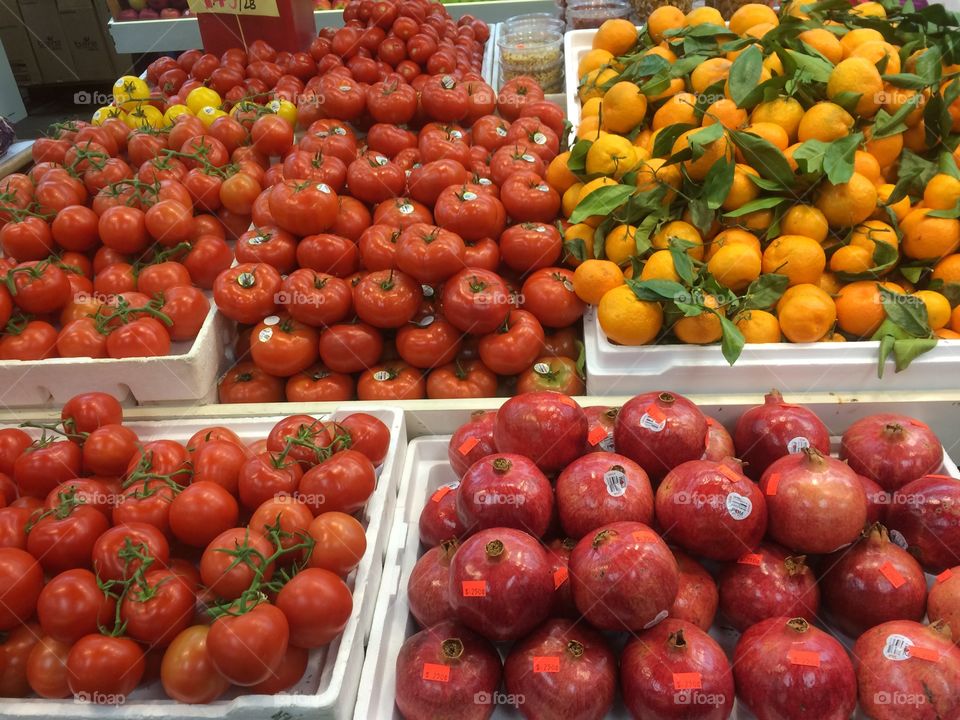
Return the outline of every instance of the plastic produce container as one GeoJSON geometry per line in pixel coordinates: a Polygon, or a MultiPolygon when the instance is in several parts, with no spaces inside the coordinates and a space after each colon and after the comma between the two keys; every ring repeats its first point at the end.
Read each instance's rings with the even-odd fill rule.
{"type": "Polygon", "coordinates": [[[599,27],[606,21],[612,19],[628,19],[633,15],[634,9],[627,0],[573,0],[567,4],[565,15],[568,30],[594,29],[599,27]]]}
{"type": "Polygon", "coordinates": [[[497,44],[499,59],[499,75],[501,85],[513,78],[521,75],[533,77],[542,87],[545,93],[557,93],[562,91],[564,66],[563,53],[563,32],[547,27],[535,27],[531,25],[515,29],[502,27],[498,34],[497,44]]]}

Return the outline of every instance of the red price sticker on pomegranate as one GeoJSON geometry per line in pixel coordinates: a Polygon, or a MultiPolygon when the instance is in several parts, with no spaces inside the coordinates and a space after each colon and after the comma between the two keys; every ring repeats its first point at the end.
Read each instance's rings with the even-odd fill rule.
{"type": "Polygon", "coordinates": [[[656,423],[662,423],[666,420],[666,416],[662,409],[652,402],[651,404],[646,407],[644,412],[656,423]]]}
{"type": "Polygon", "coordinates": [[[737,562],[740,564],[757,566],[760,567],[762,560],[762,555],[754,553],[749,553],[740,557],[737,562]]]}
{"type": "Polygon", "coordinates": [[[533,673],[558,673],[560,670],[560,660],[559,656],[533,656],[533,673]]]}
{"type": "Polygon", "coordinates": [[[591,446],[595,446],[607,437],[607,432],[602,426],[598,425],[591,429],[588,435],[588,441],[591,446]]]}
{"type": "Polygon", "coordinates": [[[476,437],[468,437],[458,448],[458,452],[462,455],[466,455],[479,444],[479,439],[476,437]]]}
{"type": "Polygon", "coordinates": [[[953,576],[953,573],[951,569],[947,569],[940,574],[936,577],[937,584],[945,582],[953,576]]]}
{"type": "Polygon", "coordinates": [[[452,491],[452,487],[445,485],[437,489],[431,496],[431,502],[440,502],[446,495],[452,491]]]}
{"type": "Polygon", "coordinates": [[[733,469],[726,465],[721,463],[717,468],[718,472],[731,482],[736,482],[740,479],[737,473],[733,469]]]}
{"type": "Polygon", "coordinates": [[[486,582],[482,580],[472,580],[470,581],[462,581],[462,593],[463,597],[468,597],[481,598],[486,596],[486,582]]]}
{"type": "Polygon", "coordinates": [[[939,652],[935,649],[915,645],[910,647],[908,651],[910,657],[931,662],[938,662],[940,658],[939,652]]]}
{"type": "Polygon", "coordinates": [[[556,569],[553,574],[555,589],[557,589],[563,585],[568,579],[569,575],[568,568],[564,566],[556,569]]]}
{"type": "Polygon", "coordinates": [[[701,673],[697,672],[686,672],[684,673],[673,673],[673,681],[674,689],[678,691],[685,690],[698,690],[702,688],[702,680],[701,673]]]}
{"type": "Polygon", "coordinates": [[[957,479],[947,475],[937,474],[931,474],[924,477],[937,479],[948,480],[952,482],[957,479]]]}
{"type": "Polygon", "coordinates": [[[422,679],[435,682],[449,682],[450,676],[450,667],[446,665],[429,663],[424,663],[422,671],[422,679]]]}
{"type": "Polygon", "coordinates": [[[765,493],[766,495],[771,496],[775,496],[777,493],[780,480],[780,473],[772,473],[769,479],[765,493]]]}
{"type": "Polygon", "coordinates": [[[791,664],[801,666],[819,668],[821,664],[820,654],[814,651],[809,651],[797,649],[791,649],[788,653],[787,659],[791,664]]]}
{"type": "Polygon", "coordinates": [[[888,561],[881,566],[880,569],[881,574],[890,582],[894,589],[901,587],[906,581],[900,572],[888,561]]]}
{"type": "Polygon", "coordinates": [[[639,542],[654,542],[658,539],[657,535],[650,530],[640,530],[632,532],[632,537],[639,542]]]}

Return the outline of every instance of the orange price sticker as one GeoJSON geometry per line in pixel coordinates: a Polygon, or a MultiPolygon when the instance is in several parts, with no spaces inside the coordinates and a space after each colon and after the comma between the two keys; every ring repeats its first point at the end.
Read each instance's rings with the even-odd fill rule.
{"type": "Polygon", "coordinates": [[[473,436],[466,439],[458,448],[458,452],[462,455],[466,455],[479,444],[479,438],[473,436]]]}
{"type": "Polygon", "coordinates": [[[602,426],[598,425],[591,429],[588,435],[588,441],[591,446],[595,446],[607,437],[607,432],[602,426]]]}
{"type": "Polygon", "coordinates": [[[702,688],[702,680],[701,673],[697,672],[685,672],[683,673],[673,673],[673,681],[674,689],[678,691],[683,690],[698,690],[702,688]]]}
{"type": "Polygon", "coordinates": [[[422,670],[422,679],[430,681],[447,683],[450,678],[450,667],[446,665],[429,663],[424,663],[422,670]]]}
{"type": "Polygon", "coordinates": [[[908,651],[911,658],[915,658],[931,662],[938,662],[940,658],[939,652],[935,649],[915,645],[908,648],[908,651]]]}
{"type": "Polygon", "coordinates": [[[657,423],[661,423],[666,420],[666,416],[661,408],[654,403],[652,403],[645,408],[645,414],[649,416],[654,421],[657,423]]]}
{"type": "Polygon", "coordinates": [[[556,590],[563,585],[568,580],[569,574],[568,567],[562,566],[555,570],[553,575],[555,588],[556,590]]]}
{"type": "Polygon", "coordinates": [[[932,474],[924,476],[930,478],[946,480],[953,481],[957,479],[947,475],[937,474],[932,474]]]}
{"type": "Polygon", "coordinates": [[[776,496],[780,480],[780,473],[772,473],[769,478],[769,479],[765,493],[769,496],[776,496]]]}
{"type": "Polygon", "coordinates": [[[881,574],[886,578],[895,589],[901,587],[906,581],[900,572],[888,561],[881,566],[880,569],[881,574]]]}
{"type": "Polygon", "coordinates": [[[482,598],[486,596],[486,582],[483,580],[472,580],[470,581],[462,581],[462,593],[463,597],[467,597],[482,598]]]}
{"type": "Polygon", "coordinates": [[[446,495],[452,491],[452,487],[445,485],[437,489],[431,496],[431,502],[440,502],[446,495]]]}
{"type": "Polygon", "coordinates": [[[639,542],[654,542],[659,538],[650,530],[639,530],[632,532],[633,538],[639,542]]]}
{"type": "Polygon", "coordinates": [[[740,479],[737,473],[732,468],[722,463],[717,466],[717,471],[732,482],[736,482],[740,479]]]}
{"type": "Polygon", "coordinates": [[[936,577],[937,584],[945,582],[953,576],[953,573],[951,569],[947,569],[940,574],[936,577]]]}
{"type": "Polygon", "coordinates": [[[737,560],[738,564],[743,564],[747,565],[760,566],[762,562],[762,556],[759,554],[753,553],[749,553],[742,556],[737,560]]]}
{"type": "Polygon", "coordinates": [[[558,673],[560,670],[560,660],[559,656],[533,656],[533,673],[558,673]]]}
{"type": "Polygon", "coordinates": [[[791,664],[801,666],[820,668],[821,660],[819,653],[812,651],[808,651],[797,649],[791,649],[788,653],[787,659],[791,664]]]}

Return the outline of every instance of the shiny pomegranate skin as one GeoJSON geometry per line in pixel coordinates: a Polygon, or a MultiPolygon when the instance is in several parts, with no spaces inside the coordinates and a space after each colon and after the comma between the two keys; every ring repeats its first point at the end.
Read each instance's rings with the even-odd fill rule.
{"type": "Polygon", "coordinates": [[[712,577],[700,563],[676,548],[670,548],[677,562],[679,570],[679,585],[677,594],[670,612],[670,617],[687,621],[706,631],[712,626],[719,603],[719,593],[717,585],[712,577]]]}
{"type": "Polygon", "coordinates": [[[449,601],[449,587],[450,561],[458,546],[454,539],[429,550],[419,558],[412,571],[407,586],[407,594],[410,611],[422,629],[446,620],[456,620],[456,615],[449,601]]]}
{"type": "Polygon", "coordinates": [[[591,406],[584,409],[588,422],[588,432],[584,452],[615,452],[614,433],[615,421],[620,409],[603,406],[591,406]]]}
{"type": "Polygon", "coordinates": [[[864,713],[876,720],[946,720],[960,717],[960,649],[952,643],[949,628],[941,623],[926,626],[916,622],[904,620],[888,622],[870,629],[857,639],[852,652],[859,684],[860,706],[864,713]],[[914,648],[923,648],[923,657],[913,656],[914,648]]]}
{"type": "Polygon", "coordinates": [[[642,632],[629,642],[622,653],[620,674],[624,701],[633,716],[639,720],[726,720],[732,711],[735,697],[734,682],[729,661],[720,645],[704,631],[695,625],[679,619],[668,619],[652,629],[642,632]],[[676,689],[677,678],[692,673],[699,674],[700,689],[676,689]]]}
{"type": "Polygon", "coordinates": [[[877,524],[870,528],[854,546],[827,557],[824,564],[827,569],[821,580],[822,601],[832,620],[832,626],[852,637],[857,637],[869,628],[893,620],[923,620],[927,597],[925,576],[918,562],[907,552],[891,542],[884,526],[877,524]]]}
{"type": "Polygon", "coordinates": [[[502,666],[498,653],[489,642],[462,625],[454,622],[445,621],[408,637],[400,649],[396,662],[396,704],[405,720],[486,720],[493,712],[493,694],[501,684],[502,666]],[[478,702],[478,696],[487,698],[487,702],[478,702]]]}
{"type": "Polygon", "coordinates": [[[887,514],[887,524],[889,528],[900,532],[908,542],[908,549],[928,571],[938,573],[956,564],[960,554],[960,481],[946,476],[928,475],[905,486],[895,493],[887,514]]]}
{"type": "Polygon", "coordinates": [[[520,454],[530,458],[547,474],[558,472],[580,455],[586,442],[588,422],[583,409],[569,396],[553,391],[540,391],[521,394],[509,399],[498,409],[494,433],[494,438],[499,452],[520,454]]]}
{"type": "Polygon", "coordinates": [[[550,619],[513,647],[504,664],[504,677],[507,694],[525,698],[518,706],[521,715],[529,720],[603,720],[612,706],[617,685],[617,659],[602,636],[584,623],[563,619],[550,619]],[[545,658],[551,658],[549,671],[544,671],[541,666],[545,658]]]}
{"type": "Polygon", "coordinates": [[[881,486],[869,478],[863,475],[857,475],[863,486],[867,496],[867,524],[871,525],[877,522],[885,523],[886,519],[887,509],[890,503],[891,497],[889,493],[885,492],[881,486]]]}
{"type": "Polygon", "coordinates": [[[459,488],[459,480],[441,486],[431,494],[423,508],[419,520],[419,531],[421,544],[427,547],[435,547],[445,541],[452,539],[463,539],[468,533],[467,528],[461,523],[456,511],[456,499],[459,488]]]}
{"type": "Polygon", "coordinates": [[[655,510],[658,523],[664,529],[664,538],[692,553],[714,560],[735,560],[758,545],[767,530],[767,510],[763,495],[756,484],[743,475],[738,464],[732,458],[721,462],[706,460],[692,460],[677,466],[667,474],[657,490],[655,510]]]}
{"type": "Polygon", "coordinates": [[[921,477],[939,470],[943,461],[943,451],[940,441],[927,425],[917,420],[901,415],[884,413],[868,416],[851,424],[841,437],[840,458],[845,459],[854,471],[873,480],[886,490],[892,492],[921,477]]]}
{"type": "Polygon", "coordinates": [[[942,620],[948,624],[952,631],[954,642],[960,646],[960,566],[956,566],[940,574],[929,591],[927,607],[927,616],[932,621],[942,620]]]}
{"type": "Polygon", "coordinates": [[[510,528],[493,528],[479,531],[464,541],[452,559],[450,573],[450,601],[460,621],[489,639],[497,642],[517,639],[525,635],[547,618],[551,608],[554,583],[550,559],[537,539],[526,533],[510,528]]]}
{"type": "Polygon", "coordinates": [[[853,666],[844,648],[837,640],[800,618],[779,617],[765,620],[746,630],[736,645],[733,660],[733,671],[739,700],[761,720],[848,720],[857,705],[857,683],[853,666]]]}
{"type": "Polygon", "coordinates": [[[551,563],[551,571],[553,575],[555,587],[550,615],[552,617],[579,618],[579,613],[573,600],[572,587],[569,578],[569,560],[576,541],[570,538],[557,538],[550,542],[546,547],[551,563]]]}
{"type": "Polygon", "coordinates": [[[456,505],[461,524],[468,528],[485,529],[495,527],[506,527],[519,529],[541,538],[550,524],[554,501],[553,489],[546,477],[530,459],[522,455],[498,453],[486,457],[475,463],[463,476],[456,497],[456,505]]]}
{"type": "Polygon", "coordinates": [[[496,445],[493,438],[493,431],[496,420],[496,411],[476,411],[468,422],[460,426],[452,435],[448,449],[448,457],[452,468],[458,477],[463,477],[464,473],[476,462],[484,457],[497,451],[496,445]]]}
{"type": "Polygon", "coordinates": [[[708,425],[706,442],[706,446],[700,459],[711,460],[719,462],[728,457],[736,457],[736,452],[733,438],[723,425],[719,421],[712,417],[706,415],[706,420],[708,425]]]}
{"type": "Polygon", "coordinates": [[[769,466],[759,482],[766,499],[768,514],[768,537],[800,553],[829,553],[856,540],[865,526],[867,514],[867,497],[858,476],[843,462],[811,448],[798,453],[784,456],[769,466]]]}
{"type": "Polygon", "coordinates": [[[733,437],[738,456],[744,461],[746,473],[756,481],[771,464],[783,456],[798,452],[806,447],[814,447],[827,456],[830,451],[830,434],[824,423],[810,409],[784,402],[780,393],[774,389],[765,398],[764,404],[747,410],[737,422],[733,437]]]}
{"type": "Polygon", "coordinates": [[[679,571],[675,560],[668,547],[652,529],[642,523],[630,522],[617,522],[599,528],[579,541],[570,556],[570,578],[576,607],[592,625],[600,630],[635,631],[651,627],[667,617],[675,599],[679,584],[679,571]]]}
{"type": "Polygon", "coordinates": [[[681,463],[701,457],[706,446],[707,430],[707,420],[697,406],[683,396],[668,392],[652,392],[635,396],[622,407],[615,423],[614,437],[617,450],[643,467],[654,482],[658,482],[672,469],[681,463]]]}
{"type": "Polygon", "coordinates": [[[574,461],[561,472],[556,481],[555,488],[557,508],[560,522],[564,532],[572,538],[578,539],[600,526],[619,521],[634,521],[652,525],[654,513],[654,496],[647,474],[639,465],[624,456],[615,453],[598,452],[586,454],[574,461]]]}
{"type": "Polygon", "coordinates": [[[771,617],[801,617],[811,622],[815,621],[820,605],[820,592],[816,577],[803,556],[791,556],[787,550],[775,544],[764,542],[753,552],[742,557],[739,561],[725,565],[718,579],[720,611],[730,625],[741,631],[771,617]]]}

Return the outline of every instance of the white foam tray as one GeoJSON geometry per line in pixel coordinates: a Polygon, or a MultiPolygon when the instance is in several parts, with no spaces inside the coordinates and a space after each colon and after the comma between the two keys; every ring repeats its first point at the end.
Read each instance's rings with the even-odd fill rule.
{"type": "MultiPolygon", "coordinates": [[[[449,464],[447,453],[450,436],[429,436],[415,439],[410,443],[400,482],[398,505],[386,553],[385,565],[370,636],[379,640],[368,647],[353,720],[403,720],[395,705],[396,671],[396,658],[404,641],[419,630],[410,613],[406,590],[414,565],[424,551],[419,541],[419,514],[431,494],[443,484],[457,480],[449,464]]],[[[714,626],[710,633],[730,656],[740,634],[730,628],[714,626]]],[[[514,720],[521,717],[515,708],[500,705],[493,713],[493,720],[514,720]]],[[[608,718],[612,720],[627,720],[631,717],[621,702],[619,695],[608,718]]],[[[944,461],[940,473],[960,478],[960,471],[944,451],[944,461]]],[[[754,716],[736,704],[731,718],[735,720],[752,720],[754,716]]],[[[839,437],[833,440],[834,451],[839,447],[839,437]]],[[[853,644],[848,638],[842,638],[848,648],[853,644]]],[[[856,720],[867,720],[858,710],[856,720]]],[[[504,646],[499,646],[500,653],[504,655],[504,646]]]]}
{"type": "Polygon", "coordinates": [[[581,57],[592,48],[592,40],[596,33],[596,29],[568,30],[564,36],[564,69],[567,118],[575,131],[579,124],[581,107],[578,95],[579,78],[578,68],[581,57]]]}
{"type": "MultiPolygon", "coordinates": [[[[307,671],[299,683],[287,693],[275,695],[243,695],[232,689],[222,699],[206,705],[182,705],[167,698],[158,681],[135,690],[122,706],[106,706],[40,699],[0,699],[0,717],[11,720],[26,718],[48,720],[78,719],[137,720],[141,718],[175,718],[181,720],[348,720],[352,715],[383,566],[384,555],[397,497],[397,488],[407,449],[405,414],[399,409],[383,405],[354,410],[348,407],[317,417],[338,419],[356,412],[366,412],[382,420],[390,428],[391,438],[387,457],[378,469],[377,485],[359,518],[366,528],[367,550],[358,567],[346,580],[353,591],[353,611],[344,632],[328,646],[311,651],[307,671]]],[[[160,421],[128,423],[142,440],[166,438],[186,442],[198,429],[217,424],[229,426],[246,441],[263,439],[281,416],[221,420],[173,419],[160,421]]]]}

